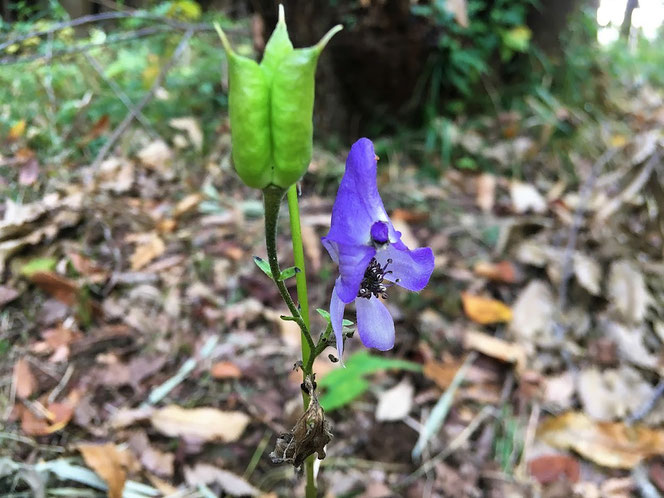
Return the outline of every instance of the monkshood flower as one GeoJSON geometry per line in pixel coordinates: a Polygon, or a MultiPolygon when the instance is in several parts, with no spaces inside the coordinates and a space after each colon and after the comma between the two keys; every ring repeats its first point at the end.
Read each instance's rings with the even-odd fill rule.
{"type": "Polygon", "coordinates": [[[377,160],[372,142],[366,138],[362,138],[353,145],[347,158],[345,171],[333,207],[330,232],[321,239],[332,259],[339,265],[340,276],[336,279],[330,305],[330,316],[340,359],[343,352],[342,325],[345,305],[355,301],[357,316],[357,330],[364,346],[388,351],[394,346],[395,331],[393,319],[381,299],[387,298],[388,289],[393,283],[412,291],[421,291],[427,284],[434,267],[434,257],[431,248],[409,249],[401,240],[401,233],[396,231],[386,212],[378,191],[376,182],[377,160]]]}

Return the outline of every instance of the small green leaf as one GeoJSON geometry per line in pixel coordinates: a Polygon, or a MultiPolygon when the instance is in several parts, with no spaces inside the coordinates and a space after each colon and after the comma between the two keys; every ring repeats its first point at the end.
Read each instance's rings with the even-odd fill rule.
{"type": "Polygon", "coordinates": [[[282,271],[279,280],[282,281],[286,280],[293,277],[294,276],[301,271],[298,267],[289,267],[282,271]]]}
{"type": "MultiPolygon", "coordinates": [[[[331,323],[331,320],[329,312],[323,309],[318,308],[316,311],[327,321],[325,322],[331,323]]],[[[349,320],[345,319],[343,321],[343,326],[348,327],[352,326],[355,323],[349,320]]]]}
{"type": "Polygon", "coordinates": [[[328,413],[349,403],[363,394],[369,387],[369,383],[365,380],[361,378],[348,378],[344,383],[337,384],[326,392],[319,400],[322,407],[328,413]]]}
{"type": "Polygon", "coordinates": [[[318,385],[327,391],[320,399],[321,404],[327,412],[341,407],[349,403],[366,391],[369,386],[368,381],[363,377],[375,372],[388,369],[398,369],[418,372],[422,370],[422,365],[408,361],[375,356],[366,351],[361,351],[351,355],[343,368],[334,370],[323,377],[318,381],[318,385]]]}
{"type": "Polygon", "coordinates": [[[39,272],[46,272],[53,271],[58,261],[54,258],[46,257],[44,258],[37,258],[30,261],[24,265],[20,269],[20,273],[25,276],[29,277],[33,274],[39,272]]]}
{"type": "Polygon", "coordinates": [[[254,256],[253,259],[255,263],[268,277],[272,279],[272,272],[271,272],[269,263],[263,259],[257,256],[254,256]]]}

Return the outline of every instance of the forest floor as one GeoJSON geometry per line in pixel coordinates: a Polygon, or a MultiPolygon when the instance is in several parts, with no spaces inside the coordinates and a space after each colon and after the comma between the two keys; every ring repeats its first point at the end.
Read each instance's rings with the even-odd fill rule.
{"type": "MultiPolygon", "coordinates": [[[[645,87],[638,96],[616,103],[612,122],[592,123],[564,108],[558,114],[591,149],[554,154],[550,129],[523,127],[527,117],[512,113],[484,119],[485,132],[459,129],[454,146],[493,161],[502,172],[518,164],[520,181],[449,167],[434,180],[389,146],[379,161],[379,186],[388,211],[409,247],[430,246],[437,258],[430,285],[418,295],[392,288],[387,304],[396,321],[396,346],[390,352],[364,351],[357,337],[347,343],[345,370],[322,354],[316,365],[319,395],[335,434],[318,474],[324,496],[581,496],[585,497],[652,496],[664,491],[664,408],[659,381],[664,368],[664,164],[663,155],[664,100],[645,87]]],[[[107,489],[110,497],[184,496],[302,496],[304,479],[290,466],[272,464],[269,457],[278,434],[290,430],[301,412],[301,373],[292,368],[299,356],[299,330],[278,317],[286,311],[274,286],[251,260],[254,255],[265,257],[261,194],[242,186],[231,169],[228,125],[221,126],[204,159],[192,160],[202,145],[197,119],[185,116],[162,141],[130,128],[116,152],[95,168],[83,166],[65,183],[25,147],[22,129],[12,129],[0,161],[14,166],[15,176],[5,180],[42,190],[38,200],[21,204],[6,200],[0,208],[0,337],[1,373],[0,487],[3,496],[97,496],[107,489]]],[[[302,224],[312,307],[326,309],[337,270],[319,243],[326,230],[345,155],[318,150],[301,187],[302,224]]],[[[287,212],[284,207],[279,243],[282,266],[291,265],[287,212]]],[[[314,330],[324,329],[324,319],[313,311],[314,330]]]]}

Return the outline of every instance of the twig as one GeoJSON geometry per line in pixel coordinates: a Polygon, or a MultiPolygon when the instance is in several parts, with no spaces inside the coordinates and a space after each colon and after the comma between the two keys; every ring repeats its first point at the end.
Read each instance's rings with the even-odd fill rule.
{"type": "MultiPolygon", "coordinates": [[[[106,82],[126,108],[131,111],[133,108],[133,104],[124,91],[118,86],[116,82],[106,76],[103,69],[99,63],[93,56],[86,52],[84,55],[90,64],[100,77],[106,82]]],[[[144,126],[152,138],[156,138],[157,134],[149,121],[142,112],[139,111],[136,115],[137,120],[144,126]]]]}
{"type": "Polygon", "coordinates": [[[663,394],[664,396],[664,380],[660,380],[654,391],[649,399],[637,410],[629,417],[626,420],[627,423],[631,425],[642,420],[654,407],[656,403],[663,394]]]}
{"type": "Polygon", "coordinates": [[[183,364],[175,375],[153,390],[148,397],[148,399],[142,403],[141,407],[154,405],[167,396],[170,392],[187,378],[195,368],[201,360],[207,359],[212,353],[218,341],[218,335],[213,335],[204,344],[199,353],[198,357],[194,358],[190,358],[183,364]]]}
{"type": "Polygon", "coordinates": [[[141,29],[129,32],[116,36],[110,36],[101,42],[78,45],[55,51],[47,55],[39,54],[35,54],[27,56],[21,56],[0,58],[0,65],[7,65],[31,62],[39,60],[49,60],[61,56],[74,54],[95,48],[123,42],[131,41],[140,38],[168,32],[168,26],[155,26],[141,29]]]}
{"type": "Polygon", "coordinates": [[[524,438],[523,450],[521,456],[520,462],[516,470],[516,474],[519,479],[523,480],[527,479],[527,470],[526,466],[529,458],[529,454],[535,439],[536,431],[540,415],[540,407],[539,403],[535,402],[532,408],[524,438]]]}
{"type": "MultiPolygon", "coordinates": [[[[55,24],[47,29],[44,30],[34,31],[18,36],[0,43],[0,51],[16,43],[33,38],[51,34],[64,29],[75,27],[86,24],[108,20],[123,19],[121,18],[143,19],[162,23],[168,26],[182,30],[187,30],[199,31],[203,30],[210,31],[214,30],[213,26],[208,23],[201,23],[195,24],[179,21],[165,17],[149,14],[143,11],[119,12],[116,11],[84,16],[74,19],[55,24]]],[[[224,29],[227,33],[236,31],[233,29],[224,29]]]]}
{"type": "Polygon", "coordinates": [[[118,125],[97,155],[90,169],[94,172],[99,166],[110,150],[121,136],[126,130],[137,115],[152,99],[157,90],[161,85],[167,74],[179,59],[193,33],[193,30],[188,30],[184,35],[175,50],[169,61],[162,69],[150,89],[137,106],[132,109],[122,122],[118,125]]]}
{"type": "Polygon", "coordinates": [[[461,447],[472,435],[477,429],[486,419],[495,414],[495,407],[488,405],[483,408],[463,430],[451,441],[449,445],[422,465],[416,470],[402,481],[396,485],[397,488],[402,488],[410,484],[434,467],[436,462],[445,459],[461,447]]]}
{"type": "Polygon", "coordinates": [[[56,386],[48,397],[48,402],[50,403],[54,402],[68,383],[74,371],[73,365],[69,365],[57,386],[56,386]]]}
{"type": "Polygon", "coordinates": [[[457,371],[450,385],[437,402],[423,428],[416,444],[412,451],[413,458],[419,458],[432,435],[436,433],[446,418],[454,399],[457,390],[465,378],[467,372],[470,367],[477,357],[477,352],[473,351],[466,358],[464,362],[457,371]]]}
{"type": "MultiPolygon", "coordinates": [[[[562,260],[562,269],[560,283],[558,289],[558,297],[557,306],[559,315],[562,315],[567,307],[567,293],[570,280],[573,274],[574,266],[574,254],[579,231],[581,227],[587,204],[595,182],[604,167],[615,155],[618,149],[612,148],[605,152],[594,164],[591,169],[590,173],[582,186],[578,203],[574,213],[573,219],[562,260]]],[[[561,323],[560,318],[555,320],[553,332],[557,342],[561,347],[561,353],[568,369],[573,372],[575,369],[570,354],[562,345],[566,333],[565,326],[561,323]]]]}

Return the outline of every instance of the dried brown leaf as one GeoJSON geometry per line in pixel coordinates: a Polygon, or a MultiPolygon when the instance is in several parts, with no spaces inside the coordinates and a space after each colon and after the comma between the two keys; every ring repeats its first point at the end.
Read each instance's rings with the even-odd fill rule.
{"type": "Polygon", "coordinates": [[[231,442],[236,440],[242,435],[251,418],[242,412],[234,411],[223,411],[213,408],[202,408],[186,409],[175,405],[171,405],[153,412],[150,419],[155,429],[168,436],[177,437],[198,441],[217,441],[231,442]]]}
{"type": "Polygon", "coordinates": [[[153,233],[149,240],[138,245],[131,257],[131,267],[133,271],[139,270],[146,266],[149,263],[160,256],[165,252],[166,246],[162,239],[153,233]]]}
{"type": "Polygon", "coordinates": [[[108,498],[122,498],[123,490],[125,486],[126,478],[126,472],[122,465],[124,458],[121,453],[113,443],[107,443],[105,444],[79,444],[76,448],[80,451],[87,466],[93,470],[105,481],[108,486],[108,498]]]}
{"type": "Polygon", "coordinates": [[[22,357],[14,364],[14,380],[16,388],[16,395],[20,398],[27,399],[35,392],[37,386],[37,382],[31,370],[28,360],[24,357],[22,357]]]}
{"type": "Polygon", "coordinates": [[[512,311],[507,305],[500,301],[494,299],[473,295],[464,291],[461,295],[465,313],[473,321],[480,324],[491,324],[509,322],[512,318],[512,311]]]}
{"type": "Polygon", "coordinates": [[[483,354],[507,363],[514,363],[517,373],[521,373],[525,370],[526,362],[526,353],[522,345],[515,343],[511,343],[499,338],[477,331],[466,331],[464,338],[464,348],[477,351],[483,354]]]}
{"type": "Polygon", "coordinates": [[[579,412],[569,412],[550,418],[541,423],[537,432],[537,437],[546,443],[559,449],[567,450],[572,449],[587,459],[597,464],[605,467],[631,469],[643,460],[652,456],[664,454],[664,431],[660,429],[651,429],[644,426],[629,426],[622,422],[599,422],[591,420],[586,414],[579,412]]]}

